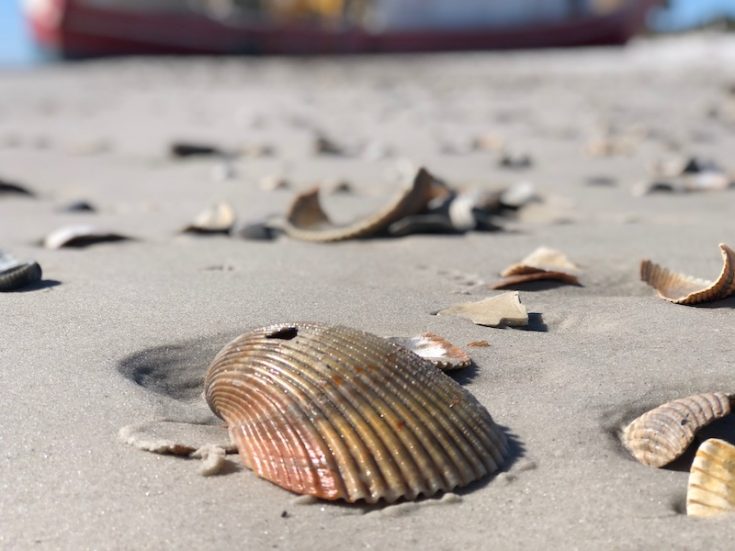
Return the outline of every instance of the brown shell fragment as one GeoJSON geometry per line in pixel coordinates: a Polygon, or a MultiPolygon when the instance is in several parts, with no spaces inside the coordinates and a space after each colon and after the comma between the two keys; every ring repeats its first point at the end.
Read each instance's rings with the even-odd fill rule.
{"type": "Polygon", "coordinates": [[[528,312],[521,302],[519,292],[508,292],[500,295],[491,297],[475,302],[460,303],[439,311],[436,315],[450,315],[468,319],[479,325],[494,327],[506,326],[528,326],[528,312]]]}
{"type": "Polygon", "coordinates": [[[687,515],[698,517],[714,517],[735,512],[735,446],[720,439],[708,439],[698,449],[690,471],[687,494],[687,515]]]}
{"type": "Polygon", "coordinates": [[[693,441],[697,431],[714,421],[729,414],[731,410],[730,400],[727,394],[720,392],[714,392],[694,395],[666,403],[642,415],[629,424],[623,431],[621,439],[625,447],[639,462],[652,467],[661,467],[670,463],[682,455],[693,441]]]}
{"type": "Polygon", "coordinates": [[[641,280],[655,289],[660,297],[676,304],[690,305],[724,299],[732,295],[735,291],[735,252],[728,246],[721,243],[719,247],[723,260],[723,267],[717,279],[713,282],[674,272],[648,260],[642,260],[640,268],[641,280]]]}
{"type": "Polygon", "coordinates": [[[430,332],[425,332],[420,335],[412,337],[389,337],[388,340],[404,347],[430,362],[440,369],[447,371],[452,370],[461,369],[469,366],[472,362],[471,358],[461,349],[442,337],[430,332]]]}
{"type": "Polygon", "coordinates": [[[291,237],[301,240],[319,242],[331,242],[368,237],[384,232],[394,221],[423,211],[437,192],[438,185],[434,177],[424,169],[420,169],[416,175],[411,186],[405,190],[388,205],[374,214],[346,225],[334,225],[322,208],[319,198],[319,189],[315,188],[297,196],[288,211],[284,230],[291,237]]]}
{"type": "Polygon", "coordinates": [[[501,273],[502,279],[490,285],[491,289],[500,289],[534,281],[545,280],[552,280],[559,281],[573,285],[581,285],[575,273],[580,269],[570,261],[565,254],[557,250],[545,247],[539,247],[518,263],[510,266],[501,273]]]}
{"type": "Polygon", "coordinates": [[[259,476],[293,492],[333,500],[377,502],[431,495],[469,484],[499,469],[508,453],[507,439],[483,406],[465,389],[426,361],[401,346],[374,335],[345,327],[313,323],[293,323],[267,326],[244,334],[227,345],[214,359],[205,378],[205,396],[212,410],[227,422],[232,440],[237,444],[242,461],[259,476]]]}

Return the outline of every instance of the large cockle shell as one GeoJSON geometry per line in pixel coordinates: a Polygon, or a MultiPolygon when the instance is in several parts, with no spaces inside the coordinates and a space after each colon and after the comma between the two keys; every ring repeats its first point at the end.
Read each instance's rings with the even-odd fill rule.
{"type": "Polygon", "coordinates": [[[499,469],[508,453],[507,439],[483,406],[466,390],[425,360],[401,346],[374,335],[345,327],[312,323],[275,324],[244,334],[227,345],[215,358],[205,378],[205,396],[212,410],[227,422],[232,440],[236,443],[243,462],[259,476],[296,493],[334,500],[377,502],[431,495],[471,483],[499,469]]]}
{"type": "Polygon", "coordinates": [[[725,244],[720,244],[719,248],[723,259],[723,267],[719,276],[714,282],[705,280],[674,272],[667,269],[648,260],[642,260],[640,270],[641,280],[655,289],[660,297],[677,304],[690,305],[724,299],[735,293],[735,251],[725,244]]]}
{"type": "Polygon", "coordinates": [[[690,471],[687,495],[687,512],[688,516],[705,517],[712,517],[735,512],[735,447],[729,443],[718,439],[708,439],[698,449],[690,471]]]}
{"type": "Polygon", "coordinates": [[[332,223],[322,208],[319,198],[319,190],[316,188],[297,196],[286,215],[285,232],[291,237],[302,240],[320,242],[331,242],[368,237],[385,231],[392,223],[405,217],[416,214],[424,210],[429,202],[440,188],[435,178],[427,171],[421,168],[416,175],[411,186],[402,192],[388,205],[379,211],[364,218],[343,226],[332,223]]]}
{"type": "Polygon", "coordinates": [[[623,430],[622,439],[623,444],[638,461],[651,467],[661,467],[670,463],[683,454],[693,441],[697,432],[706,425],[731,413],[731,404],[728,395],[721,392],[712,392],[691,396],[666,403],[644,414],[633,421],[623,430]]]}

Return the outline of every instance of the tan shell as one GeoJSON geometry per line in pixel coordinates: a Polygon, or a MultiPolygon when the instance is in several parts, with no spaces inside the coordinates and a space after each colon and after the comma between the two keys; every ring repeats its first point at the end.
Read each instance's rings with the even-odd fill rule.
{"type": "Polygon", "coordinates": [[[712,517],[735,512],[735,447],[727,442],[717,439],[708,439],[698,449],[690,471],[687,494],[687,515],[698,517],[712,517]]]}
{"type": "Polygon", "coordinates": [[[520,301],[519,292],[508,292],[500,295],[491,297],[475,302],[460,303],[439,311],[436,315],[450,315],[468,319],[479,325],[498,327],[505,325],[512,326],[528,326],[528,314],[526,309],[520,301]]]}
{"type": "Polygon", "coordinates": [[[452,370],[461,369],[469,366],[472,362],[471,358],[461,349],[442,337],[430,332],[425,332],[420,335],[412,337],[389,337],[388,340],[404,347],[430,362],[440,369],[447,371],[452,370]]]}
{"type": "Polygon", "coordinates": [[[578,286],[580,282],[575,274],[580,269],[570,261],[565,254],[557,250],[545,247],[540,247],[518,263],[510,266],[501,273],[502,279],[490,285],[491,289],[501,289],[524,283],[541,280],[555,280],[578,286]]]}
{"type": "Polygon", "coordinates": [[[720,244],[719,248],[723,259],[723,268],[717,280],[713,282],[673,272],[648,260],[641,261],[640,271],[641,279],[656,290],[661,298],[677,304],[690,305],[724,299],[732,295],[735,291],[735,252],[725,244],[720,244]]]}
{"type": "Polygon", "coordinates": [[[400,498],[412,499],[464,486],[499,469],[508,453],[506,435],[496,426],[487,410],[467,391],[429,363],[408,350],[385,339],[347,327],[310,323],[275,324],[242,335],[223,348],[211,364],[205,379],[205,396],[212,410],[227,422],[232,440],[237,444],[243,463],[261,477],[294,492],[332,500],[377,502],[382,499],[390,503],[400,498]]]}
{"type": "Polygon", "coordinates": [[[229,233],[236,221],[236,215],[232,206],[225,202],[220,202],[203,211],[196,216],[192,223],[181,231],[188,233],[211,234],[220,233],[229,233]]]}
{"type": "Polygon", "coordinates": [[[697,431],[714,421],[729,414],[732,408],[727,393],[713,392],[691,396],[666,403],[644,414],[632,422],[624,429],[621,439],[625,447],[640,462],[651,467],[661,467],[667,465],[683,454],[693,441],[697,431]]]}
{"type": "Polygon", "coordinates": [[[322,208],[319,199],[319,189],[315,188],[296,197],[287,214],[284,230],[291,237],[307,241],[330,242],[368,237],[382,232],[391,224],[399,219],[422,212],[437,191],[436,179],[425,169],[420,169],[416,175],[411,186],[394,199],[390,204],[374,214],[347,225],[341,226],[333,224],[322,208]]]}

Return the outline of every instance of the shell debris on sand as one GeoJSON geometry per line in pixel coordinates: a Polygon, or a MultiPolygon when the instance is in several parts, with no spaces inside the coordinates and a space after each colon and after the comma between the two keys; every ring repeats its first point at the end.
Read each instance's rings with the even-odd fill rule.
{"type": "Polygon", "coordinates": [[[94,226],[88,225],[73,225],[60,228],[48,234],[42,241],[42,245],[46,248],[50,249],[71,248],[81,248],[100,243],[126,241],[133,238],[107,230],[100,229],[94,226]]]}
{"type": "Polygon", "coordinates": [[[527,326],[529,322],[528,312],[520,300],[519,292],[508,292],[475,302],[460,303],[439,311],[437,315],[441,316],[448,315],[468,319],[479,325],[494,327],[508,326],[515,327],[527,326]]]}
{"type": "Polygon", "coordinates": [[[42,279],[42,270],[40,265],[36,262],[20,262],[10,255],[0,251],[0,292],[4,292],[18,290],[38,282],[42,279]]]}
{"type": "Polygon", "coordinates": [[[371,334],[351,328],[314,323],[288,323],[268,326],[240,335],[217,354],[205,376],[205,396],[212,410],[227,422],[232,440],[236,442],[243,463],[261,477],[295,493],[313,495],[323,499],[390,503],[402,498],[413,499],[464,486],[497,471],[504,462],[509,450],[507,438],[486,410],[469,392],[428,362],[403,347],[371,334]]]}
{"type": "Polygon", "coordinates": [[[397,344],[411,351],[430,362],[440,369],[447,371],[461,369],[469,366],[472,362],[471,358],[461,349],[442,337],[430,332],[425,332],[420,335],[412,337],[388,337],[388,340],[397,344]]]}
{"type": "Polygon", "coordinates": [[[220,202],[198,214],[191,224],[182,229],[182,233],[205,234],[229,234],[236,221],[236,216],[234,208],[228,202],[220,202]]]}
{"type": "Polygon", "coordinates": [[[675,304],[690,305],[724,299],[732,295],[735,291],[735,251],[722,242],[719,246],[723,262],[723,267],[718,277],[714,282],[671,271],[649,260],[642,260],[640,267],[640,276],[642,280],[655,289],[660,297],[675,304]]]}
{"type": "Polygon", "coordinates": [[[4,180],[0,180],[0,195],[17,195],[29,197],[35,197],[35,194],[30,190],[22,185],[4,180]]]}
{"type": "Polygon", "coordinates": [[[654,467],[663,467],[681,456],[693,442],[696,434],[699,430],[712,422],[731,413],[731,400],[727,394],[720,392],[709,392],[671,401],[645,413],[625,427],[621,436],[621,440],[626,449],[642,464],[654,467]]]}
{"type": "Polygon", "coordinates": [[[735,513],[735,446],[725,441],[718,439],[707,439],[698,449],[691,467],[688,485],[686,505],[687,515],[697,517],[713,517],[735,513]]]}
{"type": "Polygon", "coordinates": [[[560,281],[572,285],[581,285],[577,276],[579,268],[569,260],[565,254],[557,250],[545,247],[540,247],[518,263],[510,266],[501,273],[502,279],[490,285],[491,289],[501,289],[524,283],[541,280],[551,280],[560,281]]]}
{"type": "Polygon", "coordinates": [[[286,234],[295,239],[318,242],[333,242],[367,237],[382,233],[394,222],[412,214],[416,214],[424,210],[437,191],[437,180],[427,171],[421,168],[416,174],[410,187],[401,192],[390,204],[373,214],[347,225],[334,225],[322,208],[319,198],[319,189],[316,188],[298,195],[293,202],[288,211],[284,228],[286,234]]]}

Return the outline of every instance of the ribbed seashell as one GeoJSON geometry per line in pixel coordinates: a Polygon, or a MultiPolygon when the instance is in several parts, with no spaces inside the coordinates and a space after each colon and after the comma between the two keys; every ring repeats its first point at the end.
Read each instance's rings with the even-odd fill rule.
{"type": "Polygon", "coordinates": [[[666,403],[642,415],[629,424],[623,431],[621,439],[623,444],[638,461],[651,467],[661,467],[670,463],[683,454],[693,441],[697,431],[714,421],[729,414],[731,410],[731,403],[727,394],[719,392],[712,392],[691,396],[666,403]]]}
{"type": "Polygon", "coordinates": [[[524,283],[541,280],[555,280],[574,285],[581,285],[576,274],[579,270],[577,266],[571,262],[565,254],[557,250],[545,247],[539,247],[518,263],[511,265],[501,273],[502,279],[489,286],[494,289],[500,289],[524,283]]]}
{"type": "Polygon", "coordinates": [[[45,248],[56,249],[68,247],[71,248],[80,248],[103,242],[113,242],[129,240],[129,237],[110,231],[104,230],[88,225],[74,225],[60,228],[50,233],[43,239],[42,244],[45,248]]]}
{"type": "Polygon", "coordinates": [[[379,211],[364,218],[343,226],[333,224],[320,204],[318,187],[297,196],[286,215],[285,232],[291,237],[302,240],[320,242],[331,242],[368,237],[383,232],[394,222],[403,218],[423,211],[438,189],[435,178],[427,171],[421,168],[416,175],[411,186],[405,190],[388,205],[379,211]]]}
{"type": "Polygon", "coordinates": [[[698,517],[711,517],[735,513],[735,446],[720,439],[708,439],[698,449],[690,471],[687,494],[687,515],[698,517]]]}
{"type": "Polygon", "coordinates": [[[4,267],[0,266],[0,292],[11,291],[25,287],[41,280],[42,276],[42,270],[40,266],[37,262],[29,262],[27,263],[19,263],[9,266],[4,267]]]}
{"type": "Polygon", "coordinates": [[[447,371],[461,369],[469,366],[472,362],[471,358],[461,349],[442,337],[430,332],[426,332],[413,337],[388,337],[388,340],[397,344],[413,352],[431,363],[440,369],[447,371]]]}
{"type": "Polygon", "coordinates": [[[378,502],[426,496],[469,484],[499,469],[508,453],[507,439],[484,407],[468,392],[428,362],[403,347],[371,334],[346,327],[311,323],[274,324],[242,335],[227,345],[212,362],[205,379],[205,396],[212,410],[225,421],[245,465],[261,477],[291,491],[331,500],[378,502]]]}
{"type": "Polygon", "coordinates": [[[677,304],[690,305],[724,299],[735,293],[735,252],[728,246],[721,243],[719,246],[723,261],[723,267],[719,276],[714,282],[674,272],[648,260],[642,260],[640,270],[641,280],[655,289],[660,297],[677,304]]]}
{"type": "Polygon", "coordinates": [[[226,202],[220,202],[198,214],[190,225],[186,226],[182,231],[186,233],[207,234],[228,234],[236,222],[236,215],[232,206],[226,202]]]}

